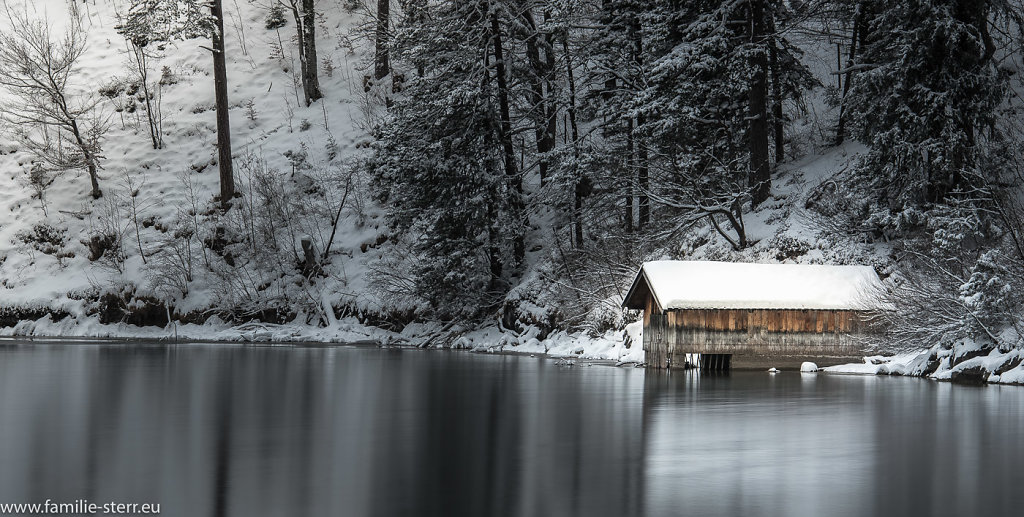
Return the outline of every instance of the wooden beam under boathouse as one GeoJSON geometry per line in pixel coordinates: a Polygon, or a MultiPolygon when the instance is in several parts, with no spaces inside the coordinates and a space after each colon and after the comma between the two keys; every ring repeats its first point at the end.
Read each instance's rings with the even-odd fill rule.
{"type": "Polygon", "coordinates": [[[870,331],[867,321],[879,309],[880,280],[872,267],[792,264],[751,264],[701,261],[655,261],[643,264],[624,300],[623,307],[643,311],[643,344],[647,366],[657,368],[680,368],[697,363],[703,369],[756,368],[795,366],[806,360],[822,365],[835,364],[863,355],[861,336],[870,331]],[[695,361],[691,354],[700,354],[695,361]]]}

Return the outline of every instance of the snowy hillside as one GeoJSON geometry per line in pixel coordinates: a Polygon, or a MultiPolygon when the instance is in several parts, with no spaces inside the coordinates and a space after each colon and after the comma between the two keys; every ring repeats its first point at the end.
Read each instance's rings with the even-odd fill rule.
{"type": "Polygon", "coordinates": [[[895,351],[977,342],[1004,351],[1020,343],[1020,304],[1010,295],[1021,283],[1019,148],[1015,30],[1015,4],[963,19],[940,5],[863,7],[830,1],[734,4],[454,2],[113,0],[4,0],[0,28],[0,334],[183,337],[198,339],[351,340],[572,355],[642,362],[634,313],[621,309],[622,296],[641,263],[660,259],[871,266],[894,299],[884,348],[895,351]],[[209,6],[221,4],[228,102],[216,102],[216,18],[209,6]],[[218,158],[218,107],[226,106],[229,119],[234,195],[218,158]],[[955,36],[965,51],[948,55],[924,40],[955,36]],[[911,32],[924,19],[932,29],[911,32]]]}
{"type": "MultiPolygon", "coordinates": [[[[152,293],[154,262],[160,262],[162,237],[181,213],[209,211],[218,186],[212,64],[207,41],[196,39],[171,42],[150,67],[158,77],[165,143],[163,149],[152,149],[139,96],[124,91],[133,88],[126,41],[115,29],[122,2],[88,2],[79,7],[88,44],[72,75],[76,95],[100,97],[101,91],[121,89],[113,98],[101,97],[100,108],[111,124],[104,137],[101,182],[104,198],[90,200],[87,175],[78,170],[57,175],[41,200],[27,180],[36,157],[9,140],[3,142],[0,241],[5,242],[1,268],[4,306],[50,306],[76,314],[82,304],[68,297],[114,284],[152,293]],[[84,242],[108,225],[124,235],[122,264],[102,264],[89,260],[90,251],[84,242]],[[22,238],[43,224],[57,230],[52,239],[59,251],[50,254],[22,238]],[[135,218],[142,222],[136,239],[135,218]]],[[[287,188],[296,188],[297,172],[345,177],[361,145],[366,145],[365,104],[361,70],[367,66],[356,42],[355,30],[365,13],[332,8],[321,16],[319,38],[323,89],[330,92],[323,102],[307,108],[301,100],[295,73],[297,59],[292,25],[271,31],[264,28],[268,10],[255,2],[233,2],[226,10],[232,136],[235,160],[253,165],[239,170],[239,191],[254,189],[254,170],[265,168],[281,178],[287,188]]],[[[364,290],[365,264],[360,245],[377,239],[374,207],[349,203],[338,226],[335,249],[347,255],[336,279],[337,296],[364,290]]],[[[52,21],[54,32],[70,18],[65,1],[30,2],[29,13],[52,21]]],[[[206,308],[217,295],[198,281],[177,305],[179,312],[206,308]]],[[[363,189],[356,179],[350,189],[363,189]]],[[[10,9],[22,8],[10,1],[10,9]]]]}

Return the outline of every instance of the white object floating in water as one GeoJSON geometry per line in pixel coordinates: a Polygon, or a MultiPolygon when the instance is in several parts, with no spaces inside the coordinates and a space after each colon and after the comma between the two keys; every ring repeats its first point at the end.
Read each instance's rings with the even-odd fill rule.
{"type": "Polygon", "coordinates": [[[819,369],[815,363],[811,362],[802,362],[800,369],[801,372],[817,372],[819,369]]]}
{"type": "Polygon", "coordinates": [[[770,373],[778,373],[779,371],[777,368],[773,367],[771,368],[769,368],[768,371],[770,373]]]}

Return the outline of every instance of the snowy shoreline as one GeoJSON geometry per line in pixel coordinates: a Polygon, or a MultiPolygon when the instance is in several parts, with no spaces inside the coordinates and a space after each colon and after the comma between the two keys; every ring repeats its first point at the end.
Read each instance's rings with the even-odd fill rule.
{"type": "MultiPolygon", "coordinates": [[[[516,355],[541,355],[554,359],[611,361],[617,364],[644,364],[640,322],[619,331],[612,330],[595,337],[582,332],[571,333],[556,331],[540,339],[540,330],[533,326],[518,334],[493,326],[469,329],[461,327],[446,328],[438,324],[409,324],[401,333],[363,324],[353,319],[343,319],[328,327],[317,327],[300,323],[276,324],[250,322],[234,326],[213,317],[205,324],[183,324],[164,327],[142,327],[126,324],[101,324],[96,317],[66,317],[55,323],[48,315],[34,321],[22,321],[12,327],[0,328],[0,338],[19,338],[33,341],[90,340],[153,340],[166,343],[181,342],[236,344],[328,345],[375,344],[382,347],[392,346],[459,350],[516,355]]],[[[1004,352],[986,348],[975,342],[962,342],[950,347],[936,346],[931,349],[888,356],[866,356],[863,363],[851,363],[821,368],[819,373],[847,375],[897,375],[968,384],[1024,385],[1024,353],[1016,349],[1004,352]]]]}
{"type": "Polygon", "coordinates": [[[832,374],[888,375],[920,377],[934,380],[977,385],[987,384],[1024,385],[1024,356],[1019,349],[1003,351],[993,348],[986,348],[975,342],[963,340],[950,347],[938,345],[926,350],[899,354],[892,356],[867,356],[862,363],[854,363],[821,368],[821,372],[832,374]]]}
{"type": "Polygon", "coordinates": [[[474,329],[446,328],[439,324],[409,324],[400,333],[360,323],[353,318],[338,320],[331,326],[321,327],[298,323],[278,324],[251,322],[233,326],[215,317],[202,324],[176,324],[163,327],[142,327],[123,323],[101,324],[96,317],[67,317],[55,322],[48,315],[33,321],[22,321],[11,327],[0,328],[0,338],[21,338],[29,340],[150,340],[170,343],[186,341],[199,343],[250,344],[274,343],[287,344],[362,344],[375,343],[382,347],[393,346],[465,350],[478,352],[528,355],[541,354],[557,359],[607,360],[617,363],[643,363],[643,351],[638,338],[639,327],[633,324],[624,331],[609,331],[600,336],[594,337],[581,332],[573,333],[558,331],[541,339],[539,328],[532,327],[519,334],[501,330],[494,326],[474,329]],[[626,345],[626,335],[630,335],[630,346],[626,345]]]}

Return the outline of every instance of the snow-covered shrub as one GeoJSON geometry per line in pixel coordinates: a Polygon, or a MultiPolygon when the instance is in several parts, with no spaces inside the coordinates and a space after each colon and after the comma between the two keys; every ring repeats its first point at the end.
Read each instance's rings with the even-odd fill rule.
{"type": "Polygon", "coordinates": [[[321,66],[323,71],[328,78],[332,78],[334,74],[335,70],[335,66],[333,60],[330,55],[328,55],[324,57],[323,56],[321,66]]]}
{"type": "Polygon", "coordinates": [[[292,169],[291,174],[293,175],[298,171],[309,169],[311,165],[309,162],[309,150],[305,143],[301,143],[299,149],[293,150],[286,150],[283,154],[288,160],[292,169]]]}
{"type": "Polygon", "coordinates": [[[626,323],[623,309],[613,305],[612,303],[604,303],[596,305],[588,312],[583,324],[584,330],[591,336],[596,337],[601,335],[610,330],[622,329],[626,323]]]}
{"type": "Polygon", "coordinates": [[[1008,333],[1003,331],[1009,327],[1019,325],[1024,306],[1013,293],[1024,290],[1024,256],[1011,235],[1019,234],[1024,225],[1008,217],[1004,221],[1005,228],[996,227],[985,211],[977,210],[970,204],[947,203],[925,212],[921,216],[926,222],[922,235],[904,237],[901,243],[902,255],[898,278],[891,302],[893,310],[882,315],[887,331],[886,335],[898,348],[922,348],[938,344],[949,346],[956,342],[970,340],[988,347],[1006,348],[1020,345],[1016,341],[1021,329],[1008,333]]]}
{"type": "Polygon", "coordinates": [[[163,233],[157,248],[159,252],[153,254],[148,269],[150,273],[148,288],[165,299],[176,300],[184,299],[188,294],[195,275],[195,271],[202,262],[199,250],[201,246],[197,239],[193,222],[186,212],[179,210],[173,226],[173,230],[163,233]]]}
{"type": "Polygon", "coordinates": [[[767,244],[768,251],[773,254],[774,259],[781,262],[787,260],[795,259],[808,253],[811,248],[810,244],[797,238],[785,234],[781,234],[772,238],[767,244]]]}
{"type": "Polygon", "coordinates": [[[223,309],[222,318],[235,321],[267,316],[277,321],[303,314],[326,321],[321,293],[323,283],[344,287],[347,278],[330,267],[331,257],[337,253],[337,229],[350,209],[353,170],[337,164],[326,164],[309,158],[308,150],[303,144],[299,151],[285,153],[293,168],[292,174],[282,173],[270,165],[264,157],[250,150],[236,160],[237,186],[242,195],[231,210],[222,212],[211,207],[198,209],[206,215],[196,218],[194,208],[180,214],[174,236],[167,237],[169,249],[161,259],[161,292],[174,296],[183,295],[191,276],[210,283],[215,306],[223,309]],[[209,259],[202,259],[206,267],[198,268],[199,253],[209,250],[209,259]]]}
{"type": "Polygon", "coordinates": [[[963,325],[969,336],[981,336],[1001,345],[997,336],[1003,328],[1016,322],[1021,316],[1021,304],[1018,297],[1013,293],[1019,293],[1024,286],[1021,281],[1022,273],[1010,269],[1021,266],[1010,261],[998,250],[992,249],[985,252],[972,264],[966,281],[960,285],[958,293],[966,313],[963,325]]]}
{"type": "Polygon", "coordinates": [[[123,274],[124,269],[124,263],[127,257],[124,248],[124,236],[130,225],[130,220],[125,214],[119,193],[115,191],[108,195],[96,208],[89,220],[90,229],[86,239],[81,242],[90,250],[89,259],[99,265],[123,274]]]}
{"type": "Polygon", "coordinates": [[[47,255],[59,255],[67,241],[67,230],[63,228],[59,228],[44,222],[33,225],[31,229],[27,231],[21,231],[16,236],[17,240],[35,250],[47,255]]]}
{"type": "Polygon", "coordinates": [[[93,233],[81,242],[89,249],[89,260],[94,262],[109,253],[114,253],[118,239],[117,235],[108,233],[93,233]]]}
{"type": "Polygon", "coordinates": [[[244,103],[247,118],[251,121],[256,121],[258,113],[255,107],[255,103],[253,98],[248,98],[244,103]]]}
{"type": "Polygon", "coordinates": [[[287,16],[286,18],[283,5],[275,1],[269,7],[265,21],[265,28],[268,30],[274,30],[283,27],[287,24],[287,16]]]}
{"type": "Polygon", "coordinates": [[[51,172],[39,164],[34,164],[30,169],[28,177],[28,183],[33,192],[34,196],[39,200],[44,215],[48,215],[46,197],[45,198],[46,191],[53,182],[55,178],[51,172]]]}
{"type": "Polygon", "coordinates": [[[178,84],[179,80],[178,76],[169,66],[165,65],[161,69],[161,76],[159,80],[159,84],[163,86],[168,86],[178,84]]]}
{"type": "Polygon", "coordinates": [[[129,283],[112,285],[106,289],[94,292],[90,298],[95,297],[87,310],[88,314],[97,316],[99,322],[104,324],[125,323],[140,326],[164,326],[168,324],[169,308],[164,302],[146,294],[141,293],[136,285],[129,283]]]}
{"type": "Polygon", "coordinates": [[[542,271],[539,282],[547,292],[536,297],[559,316],[559,324],[571,330],[584,330],[596,334],[612,329],[621,329],[626,322],[621,307],[622,297],[644,259],[658,256],[650,240],[627,235],[609,235],[599,239],[595,238],[579,249],[563,249],[553,253],[550,269],[542,271]]]}
{"type": "Polygon", "coordinates": [[[811,210],[824,217],[834,217],[840,215],[850,207],[849,199],[843,195],[841,186],[837,179],[829,179],[819,184],[810,190],[805,201],[804,208],[811,210]]]}

